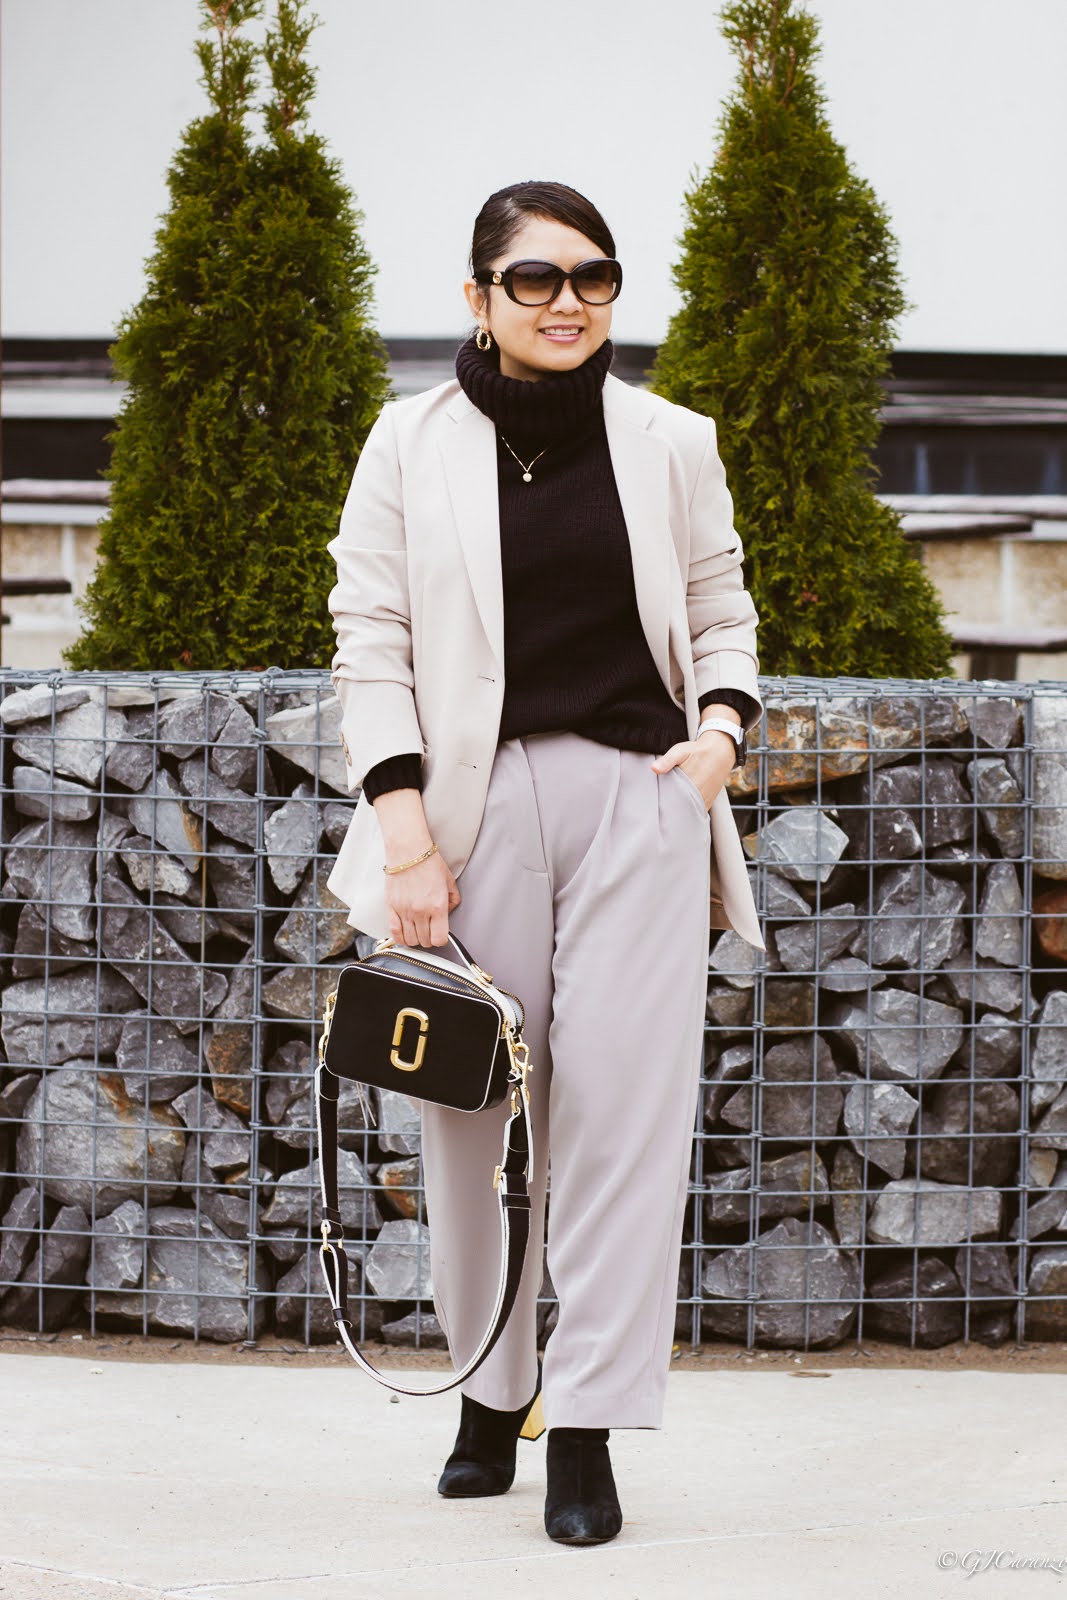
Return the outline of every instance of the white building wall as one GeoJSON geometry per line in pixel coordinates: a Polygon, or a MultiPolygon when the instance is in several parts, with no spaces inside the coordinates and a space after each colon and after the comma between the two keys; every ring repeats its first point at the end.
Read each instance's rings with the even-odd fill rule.
{"type": "MultiPolygon", "coordinates": [[[[570,182],[596,200],[613,228],[628,277],[612,326],[617,341],[657,342],[678,299],[670,279],[687,183],[713,157],[719,102],[730,90],[734,67],[709,0],[595,0],[543,9],[495,4],[458,7],[439,0],[312,0],[323,25],[312,38],[320,76],[313,122],[339,157],[366,217],[365,236],[378,266],[378,324],[387,336],[452,337],[469,325],[461,290],[473,216],[490,190],[519,178],[550,177],[570,182]]],[[[822,25],[822,76],[834,129],[891,213],[913,308],[899,324],[902,348],[1067,353],[1067,209],[1058,201],[1067,146],[1067,99],[1061,83],[1067,40],[1065,0],[828,0],[809,0],[822,25]]],[[[142,265],[166,199],[164,174],[182,126],[205,107],[193,46],[199,15],[197,0],[2,0],[2,266],[0,324],[4,335],[108,335],[142,290],[142,265]]]]}

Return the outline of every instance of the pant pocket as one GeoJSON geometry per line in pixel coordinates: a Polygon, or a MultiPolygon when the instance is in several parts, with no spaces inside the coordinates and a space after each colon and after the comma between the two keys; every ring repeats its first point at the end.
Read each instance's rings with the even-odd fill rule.
{"type": "Polygon", "coordinates": [[[670,769],[681,781],[684,787],[689,791],[705,820],[710,820],[710,811],[699,788],[695,782],[679,764],[670,769]]]}

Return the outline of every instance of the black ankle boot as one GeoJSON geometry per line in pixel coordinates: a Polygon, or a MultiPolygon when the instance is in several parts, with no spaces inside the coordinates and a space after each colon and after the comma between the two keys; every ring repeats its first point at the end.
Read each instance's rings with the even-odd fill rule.
{"type": "Polygon", "coordinates": [[[502,1494],[511,1487],[515,1474],[518,1437],[537,1438],[544,1430],[540,1420],[541,1365],[539,1361],[537,1387],[533,1399],[514,1411],[500,1411],[461,1393],[461,1418],[454,1449],[445,1464],[438,1483],[438,1493],[449,1497],[472,1497],[502,1494]]]}
{"type": "Polygon", "coordinates": [[[608,1451],[609,1429],[569,1428],[549,1429],[546,1454],[547,1484],[544,1525],[550,1537],[559,1542],[574,1544],[591,1544],[611,1540],[620,1530],[623,1519],[608,1451]]]}

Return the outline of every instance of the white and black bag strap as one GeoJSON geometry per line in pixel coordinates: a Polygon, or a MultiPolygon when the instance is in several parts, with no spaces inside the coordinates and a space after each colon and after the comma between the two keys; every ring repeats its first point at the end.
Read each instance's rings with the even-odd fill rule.
{"type": "Polygon", "coordinates": [[[337,1155],[337,1112],[340,1080],[320,1060],[314,1075],[322,1205],[320,1260],[339,1336],[355,1362],[381,1385],[405,1395],[436,1395],[461,1384],[486,1359],[500,1335],[515,1302],[530,1235],[530,1205],[528,1178],[533,1158],[533,1135],[526,1075],[528,1070],[528,1048],[508,1030],[511,1065],[509,1075],[510,1111],[504,1127],[502,1157],[492,1179],[498,1197],[501,1234],[501,1267],[496,1300],[484,1335],[468,1361],[445,1382],[426,1388],[409,1387],[380,1371],[358,1350],[348,1307],[348,1265],[339,1205],[337,1155]]]}

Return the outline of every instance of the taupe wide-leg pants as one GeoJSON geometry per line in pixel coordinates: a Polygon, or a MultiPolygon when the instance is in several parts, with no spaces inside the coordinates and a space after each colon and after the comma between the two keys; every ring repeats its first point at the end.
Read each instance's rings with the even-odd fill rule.
{"type": "MultiPolygon", "coordinates": [[[[536,1384],[535,1310],[543,1273],[546,1177],[552,1159],[546,1259],[559,1303],[558,1322],[544,1348],[543,1401],[547,1426],[660,1428],[673,1340],[680,1248],[701,1064],[708,960],[710,819],[694,781],[676,768],[658,775],[650,755],[600,744],[573,732],[550,732],[503,741],[497,748],[482,821],[472,854],[457,881],[463,899],[448,920],[473,957],[525,1003],[535,1150],[531,1238],[517,1303],[494,1350],[463,1387],[470,1396],[498,1409],[516,1409],[531,1397],[536,1384]]],[[[423,1162],[435,1307],[457,1366],[467,1358],[488,1321],[498,1277],[499,1220],[492,1180],[508,1106],[471,1114],[422,1102],[423,1162]]]]}

